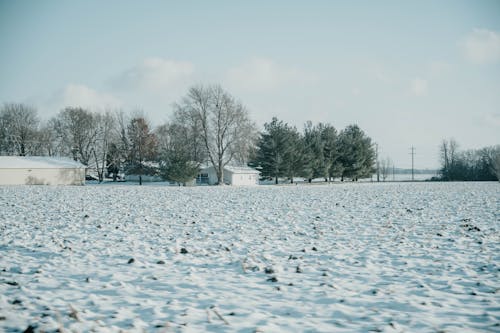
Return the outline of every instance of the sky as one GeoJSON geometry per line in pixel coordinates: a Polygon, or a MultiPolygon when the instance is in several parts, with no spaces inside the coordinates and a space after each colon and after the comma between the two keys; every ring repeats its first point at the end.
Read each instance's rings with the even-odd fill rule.
{"type": "Polygon", "coordinates": [[[142,110],[155,126],[168,121],[172,112],[172,105],[186,95],[190,86],[201,84],[219,84],[248,108],[250,115],[260,129],[275,116],[302,131],[305,121],[329,123],[341,130],[350,124],[357,124],[378,144],[380,158],[391,158],[396,167],[411,168],[410,146],[416,147],[415,168],[439,168],[439,144],[443,139],[454,138],[464,150],[500,144],[500,1],[461,0],[425,1],[121,1],[0,0],[0,103],[25,103],[36,107],[41,118],[47,120],[66,106],[79,106],[101,112],[107,109],[120,109],[126,112],[142,110]]]}

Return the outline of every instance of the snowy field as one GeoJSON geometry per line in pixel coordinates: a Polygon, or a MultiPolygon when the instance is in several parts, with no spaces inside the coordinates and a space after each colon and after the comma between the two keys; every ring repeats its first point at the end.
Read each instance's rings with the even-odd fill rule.
{"type": "Polygon", "coordinates": [[[0,332],[44,331],[109,332],[465,332],[500,332],[500,183],[439,183],[335,184],[320,186],[203,187],[185,188],[156,186],[0,187],[0,332]]]}

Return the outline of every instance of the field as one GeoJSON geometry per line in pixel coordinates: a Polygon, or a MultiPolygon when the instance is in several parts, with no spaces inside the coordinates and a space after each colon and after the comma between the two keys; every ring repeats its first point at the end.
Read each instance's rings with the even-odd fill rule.
{"type": "Polygon", "coordinates": [[[157,186],[0,187],[0,331],[11,332],[33,331],[160,332],[465,332],[500,331],[500,183],[401,183],[379,184],[364,183],[305,186],[213,187],[182,188],[157,186]]]}

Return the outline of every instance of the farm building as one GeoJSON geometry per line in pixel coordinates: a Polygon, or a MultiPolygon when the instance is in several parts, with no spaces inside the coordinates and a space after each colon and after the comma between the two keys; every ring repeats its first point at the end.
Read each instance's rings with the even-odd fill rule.
{"type": "Polygon", "coordinates": [[[86,166],[80,163],[67,158],[53,157],[45,157],[31,156],[27,157],[15,156],[0,156],[0,185],[85,185],[85,172],[86,166]]]}
{"type": "MultiPolygon", "coordinates": [[[[259,185],[259,176],[260,172],[252,168],[244,166],[225,166],[223,173],[224,183],[228,185],[234,185],[238,186],[243,185],[259,185]]],[[[201,168],[200,172],[197,178],[197,184],[202,184],[215,185],[218,181],[216,172],[213,166],[206,166],[201,168]]]]}

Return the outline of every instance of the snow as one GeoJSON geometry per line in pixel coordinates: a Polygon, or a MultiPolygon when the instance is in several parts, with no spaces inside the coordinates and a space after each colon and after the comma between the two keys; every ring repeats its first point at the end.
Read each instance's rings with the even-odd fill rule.
{"type": "Polygon", "coordinates": [[[242,166],[226,166],[225,169],[226,170],[232,173],[237,174],[260,174],[260,171],[257,170],[250,167],[242,166]]]}
{"type": "Polygon", "coordinates": [[[239,187],[88,186],[77,187],[0,186],[0,331],[13,332],[24,331],[29,325],[45,332],[53,332],[61,328],[78,332],[143,332],[365,332],[369,331],[388,332],[416,331],[477,332],[499,330],[500,304],[499,264],[500,260],[500,183],[377,183],[283,186],[239,187]]]}
{"type": "Polygon", "coordinates": [[[68,168],[85,168],[85,166],[79,162],[67,158],[59,157],[31,156],[0,156],[0,169],[39,169],[68,168]]]}

